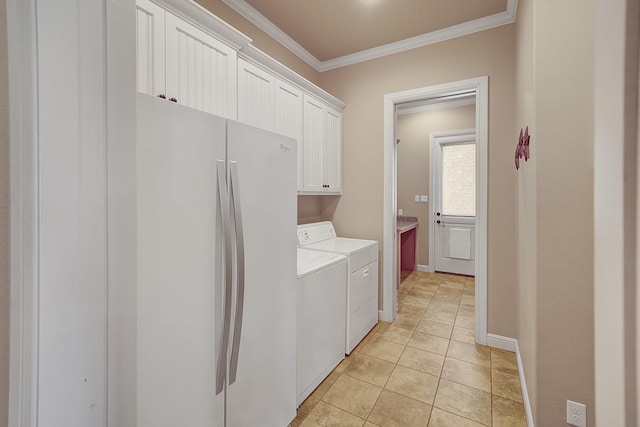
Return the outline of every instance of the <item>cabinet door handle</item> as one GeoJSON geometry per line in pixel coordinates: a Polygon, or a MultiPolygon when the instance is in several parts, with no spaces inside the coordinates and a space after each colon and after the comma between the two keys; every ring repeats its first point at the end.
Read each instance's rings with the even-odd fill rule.
{"type": "Polygon", "coordinates": [[[363,271],[363,277],[367,277],[369,274],[369,269],[367,269],[363,271]]]}
{"type": "Polygon", "coordinates": [[[177,103],[177,99],[175,97],[171,97],[169,100],[172,102],[177,103]]]}
{"type": "Polygon", "coordinates": [[[160,94],[158,94],[157,97],[159,98],[166,99],[166,95],[162,93],[160,94]]]}

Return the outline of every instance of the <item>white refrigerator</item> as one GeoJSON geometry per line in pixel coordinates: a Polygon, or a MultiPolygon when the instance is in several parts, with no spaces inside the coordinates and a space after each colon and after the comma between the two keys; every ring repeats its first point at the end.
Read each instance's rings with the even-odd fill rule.
{"type": "Polygon", "coordinates": [[[137,427],[249,427],[253,426],[286,427],[296,414],[296,240],[297,204],[296,171],[297,159],[296,142],[292,139],[138,93],[137,114],[137,249],[138,281],[137,306],[137,427]]]}

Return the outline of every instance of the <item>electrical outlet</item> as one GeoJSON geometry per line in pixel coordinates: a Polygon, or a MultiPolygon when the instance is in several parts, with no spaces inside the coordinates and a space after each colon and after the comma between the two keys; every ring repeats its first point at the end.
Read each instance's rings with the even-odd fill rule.
{"type": "Polygon", "coordinates": [[[414,201],[416,202],[420,202],[420,197],[419,195],[415,195],[414,197],[414,201]]]}
{"type": "Polygon", "coordinates": [[[578,427],[586,427],[586,405],[569,400],[567,400],[567,418],[566,422],[570,425],[578,427]]]}

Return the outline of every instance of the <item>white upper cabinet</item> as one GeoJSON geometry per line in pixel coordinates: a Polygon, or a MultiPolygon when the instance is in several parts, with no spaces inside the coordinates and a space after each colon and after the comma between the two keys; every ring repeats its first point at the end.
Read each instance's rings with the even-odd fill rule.
{"type": "Polygon", "coordinates": [[[192,1],[137,0],[137,91],[154,96],[164,96],[186,106],[226,118],[232,119],[293,138],[298,142],[298,194],[341,194],[342,186],[341,136],[343,103],[251,45],[249,39],[192,1]]]}
{"type": "Polygon", "coordinates": [[[167,12],[166,21],[166,64],[167,98],[176,98],[178,103],[206,112],[227,118],[236,118],[236,51],[213,37],[181,19],[167,12]]]}
{"type": "Polygon", "coordinates": [[[236,51],[207,33],[147,0],[137,0],[138,38],[138,90],[153,96],[165,95],[167,99],[175,98],[180,104],[223,117],[236,119],[236,51]]]}
{"type": "Polygon", "coordinates": [[[324,142],[326,152],[325,175],[325,181],[328,186],[326,190],[332,193],[341,193],[342,189],[342,114],[334,109],[327,107],[324,112],[326,134],[326,138],[324,142]]]}
{"type": "Polygon", "coordinates": [[[274,122],[275,116],[274,111],[276,78],[271,74],[239,57],[238,62],[238,121],[267,130],[274,131],[274,122]]]}
{"type": "Polygon", "coordinates": [[[275,92],[275,105],[274,112],[275,118],[274,131],[283,135],[296,139],[298,152],[298,192],[303,191],[303,155],[304,151],[303,136],[303,96],[302,91],[293,86],[276,79],[275,92]]]}
{"type": "Polygon", "coordinates": [[[305,94],[304,98],[303,139],[303,193],[340,194],[342,189],[341,156],[341,113],[321,101],[305,94]]]}
{"type": "Polygon", "coordinates": [[[154,96],[165,93],[165,10],[153,3],[147,0],[138,0],[136,13],[137,27],[137,91],[154,96]]]}

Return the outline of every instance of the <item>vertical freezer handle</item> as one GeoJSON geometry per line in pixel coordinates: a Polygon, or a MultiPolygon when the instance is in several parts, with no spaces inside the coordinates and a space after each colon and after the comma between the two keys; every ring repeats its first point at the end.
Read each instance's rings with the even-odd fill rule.
{"type": "Polygon", "coordinates": [[[236,305],[233,340],[231,356],[229,379],[229,384],[233,384],[236,379],[241,336],[244,305],[245,273],[245,261],[244,238],[242,217],[241,210],[239,181],[238,176],[238,164],[234,161],[230,161],[230,182],[231,206],[235,220],[236,246],[236,278],[237,282],[236,295],[236,305]]]}
{"type": "Polygon", "coordinates": [[[222,221],[224,248],[224,272],[225,280],[223,292],[224,296],[223,319],[222,339],[218,353],[217,364],[216,385],[215,389],[217,395],[223,391],[227,372],[226,370],[228,354],[228,347],[230,331],[230,324],[232,295],[231,291],[232,285],[232,265],[231,240],[229,222],[229,215],[228,196],[226,183],[225,164],[224,160],[217,160],[216,164],[217,170],[217,190],[222,221]]]}

